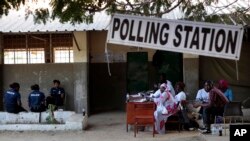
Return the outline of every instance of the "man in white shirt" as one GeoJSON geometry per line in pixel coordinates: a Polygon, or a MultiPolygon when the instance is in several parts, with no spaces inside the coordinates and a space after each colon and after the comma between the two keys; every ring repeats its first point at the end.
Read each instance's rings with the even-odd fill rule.
{"type": "MultiPolygon", "coordinates": [[[[211,86],[209,86],[213,83],[210,81],[206,81],[204,84],[204,85],[203,89],[200,89],[197,93],[196,100],[197,102],[202,104],[210,102],[209,101],[209,92],[211,88],[211,86]]],[[[207,120],[206,115],[204,111],[204,109],[202,106],[199,113],[202,114],[203,122],[203,124],[205,124],[207,120]]],[[[195,106],[198,104],[195,104],[194,107],[196,108],[199,106],[195,106]]],[[[201,128],[199,129],[203,130],[206,128],[201,128]]]]}
{"type": "Polygon", "coordinates": [[[208,102],[209,98],[209,93],[207,83],[205,83],[204,86],[204,88],[199,90],[197,93],[196,100],[197,101],[204,102],[208,102]]]}

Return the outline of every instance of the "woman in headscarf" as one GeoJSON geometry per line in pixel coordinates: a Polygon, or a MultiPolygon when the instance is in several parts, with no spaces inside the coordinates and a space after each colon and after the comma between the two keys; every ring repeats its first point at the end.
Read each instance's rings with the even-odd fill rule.
{"type": "Polygon", "coordinates": [[[177,105],[175,101],[175,100],[170,92],[166,90],[166,83],[165,85],[164,83],[160,85],[160,89],[159,89],[158,93],[156,93],[152,95],[151,96],[156,104],[157,105],[156,110],[154,113],[155,121],[155,132],[160,134],[164,134],[165,132],[165,122],[167,121],[168,117],[172,115],[177,112],[177,105]]]}
{"type": "Polygon", "coordinates": [[[222,79],[223,80],[219,80],[219,84],[218,88],[222,91],[229,101],[232,101],[233,99],[233,95],[232,91],[228,86],[228,82],[227,81],[222,79]]]}

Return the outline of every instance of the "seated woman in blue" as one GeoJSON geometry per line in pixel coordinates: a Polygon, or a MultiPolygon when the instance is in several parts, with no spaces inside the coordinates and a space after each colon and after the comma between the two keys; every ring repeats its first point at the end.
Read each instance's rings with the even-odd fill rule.
{"type": "Polygon", "coordinates": [[[65,92],[63,88],[61,87],[60,86],[60,81],[58,80],[53,80],[54,87],[52,87],[50,91],[50,95],[53,99],[54,101],[54,103],[57,107],[58,108],[59,106],[63,106],[64,104],[64,100],[65,92]]]}
{"type": "Polygon", "coordinates": [[[31,86],[31,90],[33,90],[29,95],[28,100],[30,111],[35,112],[42,112],[46,110],[45,107],[45,97],[44,93],[39,91],[40,90],[39,85],[35,84],[31,86]]]}
{"type": "Polygon", "coordinates": [[[21,96],[19,92],[20,87],[19,83],[13,82],[15,83],[10,84],[10,89],[5,92],[4,97],[4,106],[6,111],[10,113],[18,113],[24,111],[28,111],[26,110],[22,107],[21,98],[21,96]]]}
{"type": "Polygon", "coordinates": [[[228,85],[229,85],[227,81],[222,79],[223,80],[219,80],[219,84],[218,88],[222,91],[229,101],[233,101],[233,95],[232,91],[229,87],[228,85]]]}

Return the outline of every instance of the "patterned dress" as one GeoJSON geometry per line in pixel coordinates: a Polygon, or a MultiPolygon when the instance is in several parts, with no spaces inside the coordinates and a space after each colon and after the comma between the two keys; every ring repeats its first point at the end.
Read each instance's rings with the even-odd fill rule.
{"type": "Polygon", "coordinates": [[[160,134],[165,134],[165,122],[167,121],[168,117],[172,115],[177,112],[178,107],[175,100],[172,95],[169,91],[164,91],[162,94],[160,91],[160,95],[156,98],[154,98],[154,102],[156,103],[157,107],[155,113],[154,111],[155,122],[155,126],[156,132],[158,132],[160,134]]]}

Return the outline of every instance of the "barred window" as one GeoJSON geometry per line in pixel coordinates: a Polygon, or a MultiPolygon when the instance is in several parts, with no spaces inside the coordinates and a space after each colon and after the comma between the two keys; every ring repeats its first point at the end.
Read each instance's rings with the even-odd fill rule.
{"type": "Polygon", "coordinates": [[[73,38],[72,33],[64,33],[62,34],[25,34],[27,35],[21,34],[8,34],[3,36],[4,58],[4,64],[22,64],[47,63],[70,63],[74,61],[73,58],[73,38]]]}
{"type": "Polygon", "coordinates": [[[45,56],[44,49],[42,48],[36,48],[32,49],[29,49],[29,63],[32,63],[30,64],[35,63],[45,63],[45,56]]]}
{"type": "Polygon", "coordinates": [[[40,48],[41,49],[37,48],[33,49],[29,49],[27,53],[26,49],[4,49],[4,64],[27,64],[27,60],[29,64],[36,63],[43,63],[45,62],[44,53],[44,49],[40,48]]]}
{"type": "Polygon", "coordinates": [[[69,63],[73,62],[73,48],[71,47],[55,47],[54,50],[54,62],[57,63],[69,63]]]}
{"type": "Polygon", "coordinates": [[[25,64],[27,63],[27,59],[26,50],[24,49],[5,49],[4,52],[4,63],[7,64],[25,64]]]}

